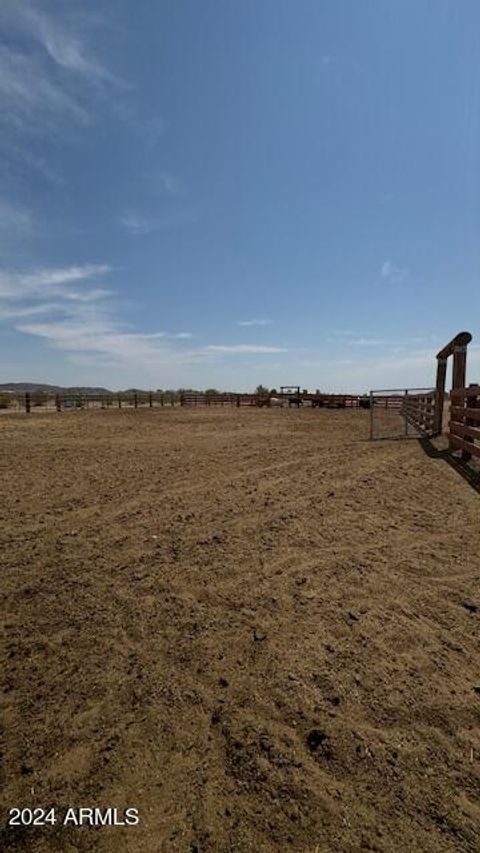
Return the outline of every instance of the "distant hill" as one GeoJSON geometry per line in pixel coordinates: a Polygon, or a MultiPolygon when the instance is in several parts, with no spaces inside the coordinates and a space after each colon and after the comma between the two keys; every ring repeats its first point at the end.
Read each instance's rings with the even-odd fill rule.
{"type": "Polygon", "coordinates": [[[9,392],[20,393],[31,392],[53,393],[90,394],[107,394],[114,393],[107,389],[100,387],[89,387],[85,386],[73,387],[68,387],[39,383],[33,383],[23,382],[21,383],[8,383],[0,384],[0,392],[9,392]]]}

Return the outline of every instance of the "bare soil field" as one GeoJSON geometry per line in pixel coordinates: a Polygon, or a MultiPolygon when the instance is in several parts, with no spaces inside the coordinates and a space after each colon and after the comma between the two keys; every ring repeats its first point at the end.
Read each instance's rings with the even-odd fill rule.
{"type": "Polygon", "coordinates": [[[273,851],[310,853],[479,851],[480,847],[480,495],[441,458],[429,457],[417,440],[368,442],[368,411],[163,409],[6,415],[0,419],[2,615],[5,622],[3,792],[5,807],[54,807],[60,818],[68,807],[138,807],[138,827],[6,827],[4,809],[1,844],[4,850],[124,853],[269,853],[273,851]]]}

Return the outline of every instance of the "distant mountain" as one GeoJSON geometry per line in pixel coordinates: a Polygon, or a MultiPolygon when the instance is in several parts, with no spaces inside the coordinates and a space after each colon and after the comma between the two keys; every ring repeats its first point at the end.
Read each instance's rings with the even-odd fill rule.
{"type": "Polygon", "coordinates": [[[0,384],[0,392],[6,392],[23,393],[28,392],[33,393],[37,392],[46,393],[51,393],[92,394],[100,395],[114,393],[107,389],[100,387],[90,387],[86,386],[78,387],[68,387],[39,383],[34,383],[23,382],[19,383],[8,383],[0,384]]]}

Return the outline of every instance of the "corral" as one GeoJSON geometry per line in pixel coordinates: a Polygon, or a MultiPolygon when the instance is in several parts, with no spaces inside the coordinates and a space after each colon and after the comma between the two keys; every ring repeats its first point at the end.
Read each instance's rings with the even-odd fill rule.
{"type": "Polygon", "coordinates": [[[165,392],[140,391],[97,394],[54,393],[39,392],[20,394],[12,394],[4,399],[0,408],[7,410],[25,411],[26,413],[78,409],[98,408],[103,409],[132,407],[136,409],[144,407],[152,408],[170,406],[212,406],[258,407],[262,408],[280,404],[286,407],[306,405],[315,408],[357,408],[368,402],[366,395],[300,392],[296,394],[276,392],[266,394],[225,392],[221,393],[165,392]]]}
{"type": "MultiPolygon", "coordinates": [[[[446,439],[369,443],[369,411],[204,407],[85,410],[63,417],[54,412],[35,417],[6,412],[0,420],[2,481],[0,550],[6,614],[6,751],[4,795],[7,805],[138,807],[141,825],[133,829],[74,830],[54,826],[4,833],[3,849],[38,851],[108,851],[206,853],[396,851],[477,851],[479,822],[480,688],[478,673],[479,566],[478,492],[446,461],[446,439]]],[[[456,416],[473,419],[470,407],[456,416]]]]}

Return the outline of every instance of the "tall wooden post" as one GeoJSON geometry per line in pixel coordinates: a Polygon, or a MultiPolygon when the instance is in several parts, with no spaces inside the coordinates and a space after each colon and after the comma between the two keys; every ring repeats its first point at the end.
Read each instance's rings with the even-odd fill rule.
{"type": "Polygon", "coordinates": [[[434,435],[440,435],[442,431],[445,391],[447,364],[447,358],[441,358],[437,357],[437,373],[436,382],[435,403],[434,426],[434,435]]]}
{"type": "Polygon", "coordinates": [[[136,392],[134,394],[134,408],[137,409],[138,407],[138,396],[136,392]]]}
{"type": "Polygon", "coordinates": [[[61,402],[60,395],[57,393],[55,396],[55,402],[56,410],[57,412],[61,412],[61,402]]]}
{"type": "Polygon", "coordinates": [[[153,400],[152,393],[151,391],[149,394],[149,407],[152,408],[153,404],[153,400]]]}
{"type": "Polygon", "coordinates": [[[465,387],[466,379],[466,364],[467,346],[465,345],[461,346],[455,345],[453,352],[453,362],[452,385],[452,389],[463,388],[465,387]]]}
{"type": "Polygon", "coordinates": [[[26,413],[30,413],[31,409],[31,400],[30,393],[26,391],[25,396],[25,409],[26,413]]]}
{"type": "Polygon", "coordinates": [[[437,355],[437,373],[434,430],[435,435],[441,434],[443,423],[443,414],[447,360],[449,356],[453,356],[452,389],[462,388],[465,387],[466,377],[466,359],[467,347],[472,339],[472,335],[468,332],[459,332],[437,355]]]}

